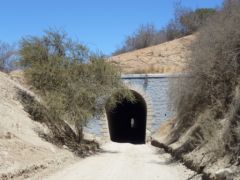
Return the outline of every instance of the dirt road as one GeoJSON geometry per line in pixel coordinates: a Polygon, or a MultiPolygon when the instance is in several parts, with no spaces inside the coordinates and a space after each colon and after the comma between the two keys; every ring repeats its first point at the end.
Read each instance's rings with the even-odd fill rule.
{"type": "Polygon", "coordinates": [[[185,180],[192,176],[194,173],[186,168],[178,162],[172,161],[171,156],[149,145],[142,145],[122,144],[112,143],[105,144],[102,148],[102,152],[96,155],[82,160],[44,179],[51,180],[61,180],[59,179],[78,180],[162,180],[185,180]]]}

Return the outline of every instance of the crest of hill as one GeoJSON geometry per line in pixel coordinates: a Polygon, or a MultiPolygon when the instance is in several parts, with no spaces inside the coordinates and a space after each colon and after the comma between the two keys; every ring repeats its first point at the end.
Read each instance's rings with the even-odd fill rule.
{"type": "Polygon", "coordinates": [[[111,57],[110,61],[119,66],[123,74],[124,73],[176,73],[183,72],[190,54],[190,46],[192,42],[196,39],[196,35],[191,35],[181,38],[177,39],[157,45],[142,49],[129,52],[115,56],[111,57]]]}

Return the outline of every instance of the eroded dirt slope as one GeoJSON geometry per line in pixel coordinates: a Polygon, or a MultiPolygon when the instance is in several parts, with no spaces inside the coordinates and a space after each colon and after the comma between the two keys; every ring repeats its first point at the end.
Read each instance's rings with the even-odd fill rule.
{"type": "Polygon", "coordinates": [[[57,165],[63,162],[67,162],[72,160],[75,158],[73,154],[68,151],[64,149],[61,149],[43,140],[39,137],[38,132],[45,132],[49,130],[41,124],[30,119],[29,115],[24,110],[22,105],[18,99],[18,89],[25,91],[29,91],[15,81],[8,75],[4,73],[0,72],[0,179],[6,179],[10,178],[19,179],[23,179],[32,175],[37,172],[57,165]]]}

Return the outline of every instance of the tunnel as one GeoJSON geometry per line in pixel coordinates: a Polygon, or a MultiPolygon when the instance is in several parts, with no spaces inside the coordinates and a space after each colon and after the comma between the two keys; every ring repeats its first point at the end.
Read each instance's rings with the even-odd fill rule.
{"type": "Polygon", "coordinates": [[[132,91],[133,94],[135,98],[135,99],[134,103],[126,99],[124,99],[113,108],[106,108],[106,111],[108,122],[110,137],[110,139],[114,142],[122,143],[143,144],[145,143],[146,131],[146,126],[147,108],[146,103],[143,97],[138,93],[134,91],[132,91]]]}

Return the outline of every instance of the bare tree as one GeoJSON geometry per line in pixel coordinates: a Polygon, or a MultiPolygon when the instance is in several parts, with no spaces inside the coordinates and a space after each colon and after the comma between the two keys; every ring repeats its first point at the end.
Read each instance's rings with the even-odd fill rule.
{"type": "MultiPolygon", "coordinates": [[[[240,38],[240,3],[236,3],[237,1],[227,1],[227,3],[234,3],[234,5],[225,6],[217,12],[217,14],[210,18],[206,25],[200,29],[196,37],[197,39],[191,44],[191,56],[187,64],[188,77],[179,79],[177,83],[171,88],[172,94],[173,105],[177,111],[178,121],[173,133],[175,138],[172,142],[176,140],[194,126],[199,128],[198,132],[201,132],[203,139],[207,139],[210,143],[210,137],[206,131],[213,132],[218,129],[219,120],[224,119],[230,119],[231,126],[229,126],[227,130],[224,130],[225,134],[224,146],[214,147],[222,150],[220,151],[230,151],[234,154],[233,161],[238,160],[240,149],[240,120],[239,116],[240,78],[240,50],[239,46],[240,38]],[[208,131],[206,127],[210,127],[208,131]]],[[[214,155],[218,156],[219,152],[214,155]]],[[[197,139],[196,136],[192,138],[197,139]]]]}
{"type": "Polygon", "coordinates": [[[128,36],[127,37],[123,45],[120,49],[116,50],[114,54],[118,54],[143,48],[158,44],[160,43],[158,39],[162,39],[162,34],[159,32],[153,24],[146,24],[144,25],[140,25],[140,26],[132,35],[128,36]],[[158,38],[158,34],[159,35],[161,34],[161,38],[158,38]]]}
{"type": "MultiPolygon", "coordinates": [[[[135,32],[128,36],[126,38],[122,46],[115,51],[112,55],[116,55],[135,50],[144,48],[155,45],[191,34],[195,32],[206,23],[208,19],[216,13],[216,10],[211,8],[204,8],[193,10],[182,6],[180,2],[175,4],[175,11],[174,18],[163,28],[159,30],[152,24],[145,24],[140,26],[135,32]]],[[[238,0],[231,0],[234,1],[240,1],[238,0]]]]}
{"type": "Polygon", "coordinates": [[[9,61],[11,61],[11,57],[16,54],[16,52],[13,47],[13,46],[10,45],[10,44],[3,42],[0,41],[0,71],[8,71],[8,70],[10,67],[11,62],[9,61]]]}

